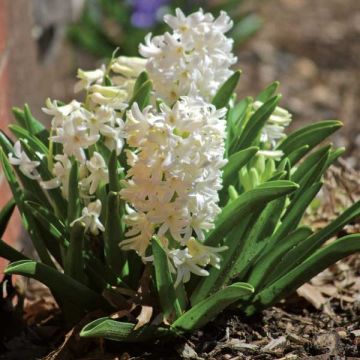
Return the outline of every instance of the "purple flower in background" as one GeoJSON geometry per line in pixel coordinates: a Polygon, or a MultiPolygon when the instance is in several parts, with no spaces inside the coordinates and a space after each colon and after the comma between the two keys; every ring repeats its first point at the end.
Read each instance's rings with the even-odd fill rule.
{"type": "Polygon", "coordinates": [[[131,21],[134,26],[140,28],[148,28],[152,27],[156,23],[158,10],[169,2],[169,0],[132,0],[131,2],[133,9],[133,13],[131,17],[131,21]]]}

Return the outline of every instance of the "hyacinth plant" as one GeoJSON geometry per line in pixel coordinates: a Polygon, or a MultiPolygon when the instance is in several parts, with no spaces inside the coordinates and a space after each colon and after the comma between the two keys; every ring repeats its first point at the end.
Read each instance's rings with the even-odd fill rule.
{"type": "Polygon", "coordinates": [[[202,327],[227,307],[238,308],[247,316],[275,303],[336,261],[360,249],[360,234],[336,237],[342,229],[360,215],[360,202],[354,204],[320,231],[315,232],[302,224],[302,217],[321,187],[323,173],[344,152],[329,145],[317,146],[342,125],[339,121],[316,122],[288,135],[284,132],[291,119],[291,114],[279,106],[278,83],[271,84],[255,98],[236,99],[235,91],[241,72],[231,70],[237,59],[232,53],[233,41],[225,35],[232,28],[232,21],[223,11],[217,19],[201,10],[186,17],[178,8],[175,16],[167,15],[164,19],[170,30],[164,34],[153,38],[149,34],[139,48],[141,58],[113,57],[107,65],[92,71],[79,71],[75,90],[84,94],[83,102],[74,100],[69,103],[47,100],[43,111],[51,117],[50,131],[33,117],[27,105],[23,110],[14,108],[16,123],[9,128],[17,139],[14,144],[5,134],[1,135],[1,161],[14,197],[0,213],[0,229],[2,234],[13,209],[17,207],[38,255],[35,261],[0,241],[0,256],[11,261],[4,273],[28,276],[48,286],[58,303],[66,320],[72,324],[93,310],[102,310],[105,316],[86,325],[80,334],[85,337],[101,337],[124,341],[140,341],[176,335],[202,327]]]}

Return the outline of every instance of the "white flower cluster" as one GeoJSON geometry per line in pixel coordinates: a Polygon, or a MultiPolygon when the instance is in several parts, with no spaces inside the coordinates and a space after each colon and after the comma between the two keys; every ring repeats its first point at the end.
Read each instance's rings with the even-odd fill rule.
{"type": "Polygon", "coordinates": [[[135,103],[128,113],[125,128],[127,142],[130,147],[134,147],[135,151],[127,151],[127,157],[130,168],[124,189],[120,192],[122,196],[133,208],[126,220],[131,229],[127,235],[131,237],[120,244],[124,249],[134,249],[143,257],[152,237],[155,233],[159,236],[169,235],[181,245],[186,245],[194,232],[199,240],[205,240],[204,232],[212,228],[214,219],[220,210],[218,206],[218,190],[222,188],[221,169],[225,165],[224,155],[225,123],[224,117],[226,109],[217,110],[214,106],[207,103],[200,97],[181,97],[172,108],[162,104],[159,112],[148,106],[142,113],[135,103]]]}
{"type": "Polygon", "coordinates": [[[172,104],[181,96],[188,95],[193,87],[205,100],[210,101],[220,86],[232,75],[233,71],[228,68],[236,62],[236,57],[232,54],[233,40],[225,36],[226,32],[230,30],[233,24],[231,20],[225,12],[221,12],[220,16],[216,19],[209,13],[204,13],[200,10],[188,16],[184,15],[180,9],[176,9],[176,16],[166,15],[163,20],[173,29],[172,33],[167,32],[163,35],[152,37],[149,33],[145,39],[145,44],[140,44],[139,51],[142,56],[148,59],[146,68],[154,85],[156,95],[172,104]]]}

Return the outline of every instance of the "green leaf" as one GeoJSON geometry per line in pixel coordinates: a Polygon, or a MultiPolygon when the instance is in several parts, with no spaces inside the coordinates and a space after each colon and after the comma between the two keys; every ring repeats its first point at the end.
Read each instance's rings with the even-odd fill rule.
{"type": "Polygon", "coordinates": [[[91,310],[102,308],[107,308],[108,306],[102,297],[79,282],[49,266],[30,260],[22,260],[10,264],[5,270],[5,274],[16,274],[36,279],[48,287],[52,291],[61,294],[61,298],[77,306],[81,309],[90,311],[91,310]]]}
{"type": "Polygon", "coordinates": [[[84,327],[80,333],[80,336],[85,338],[100,337],[115,341],[130,342],[143,342],[149,340],[170,336],[175,334],[171,330],[156,326],[145,326],[137,330],[134,330],[135,324],[120,322],[104,317],[91,322],[84,327]]]}
{"type": "Polygon", "coordinates": [[[146,71],[142,71],[144,72],[141,72],[136,80],[135,84],[134,85],[133,92],[134,94],[138,92],[144,83],[146,83],[149,79],[149,77],[146,71]]]}
{"type": "Polygon", "coordinates": [[[75,222],[70,231],[70,242],[69,247],[67,251],[65,260],[64,265],[64,273],[70,277],[82,283],[85,283],[84,264],[83,250],[84,244],[85,228],[85,224],[81,222],[75,222]]]}
{"type": "Polygon", "coordinates": [[[235,283],[219,291],[198,303],[175,321],[172,325],[173,328],[182,331],[192,331],[205,325],[219,314],[227,307],[236,301],[240,300],[244,296],[251,294],[254,290],[250,284],[242,283],[235,283]]]}
{"type": "Polygon", "coordinates": [[[231,97],[234,92],[240,78],[241,73],[240,71],[236,71],[235,73],[230,76],[220,88],[215,95],[212,101],[212,104],[218,109],[220,109],[227,106],[231,97]]]}
{"type": "MultiPolygon", "coordinates": [[[[40,162],[37,168],[40,174],[43,181],[47,181],[48,180],[53,179],[53,175],[51,173],[48,168],[47,163],[45,158],[40,158],[38,154],[27,143],[22,140],[20,140],[23,149],[31,160],[40,162]]],[[[61,191],[58,187],[53,189],[47,190],[47,194],[48,194],[52,202],[52,206],[55,210],[56,214],[61,217],[62,220],[66,218],[67,209],[66,202],[62,196],[61,191]]]]}
{"type": "Polygon", "coordinates": [[[282,259],[282,268],[284,273],[289,270],[293,268],[299,264],[303,261],[321,246],[324,242],[332,237],[346,225],[350,223],[353,220],[360,216],[360,201],[357,202],[343,212],[340,216],[325,227],[302,242],[289,251],[284,259],[282,259]]]}
{"type": "Polygon", "coordinates": [[[141,110],[143,110],[149,103],[150,99],[150,95],[152,88],[152,82],[149,80],[142,84],[142,85],[136,93],[134,93],[133,97],[130,99],[128,108],[131,108],[132,104],[136,102],[141,110]]]}
{"type": "Polygon", "coordinates": [[[237,150],[244,149],[252,145],[255,140],[257,139],[260,134],[262,129],[280,101],[281,97],[282,96],[278,95],[271,98],[258,109],[251,117],[247,123],[241,136],[237,150]]]}
{"type": "Polygon", "coordinates": [[[116,151],[114,149],[111,154],[108,165],[109,177],[109,191],[114,192],[119,192],[121,188],[119,179],[120,177],[118,171],[119,167],[119,163],[118,163],[116,151]]]}
{"type": "Polygon", "coordinates": [[[155,282],[159,300],[163,311],[164,316],[167,321],[171,321],[174,317],[177,318],[184,312],[179,301],[177,298],[174,286],[173,278],[169,268],[169,262],[168,257],[160,242],[157,238],[152,238],[152,252],[154,257],[155,277],[155,282]]]}
{"type": "Polygon", "coordinates": [[[294,132],[289,135],[279,144],[278,149],[283,151],[286,156],[291,153],[301,148],[306,145],[309,146],[305,154],[303,152],[297,156],[292,156],[293,160],[292,165],[293,165],[298,161],[308,152],[341,127],[342,123],[338,121],[334,120],[330,120],[326,121],[323,121],[306,126],[294,132]]]}
{"type": "Polygon", "coordinates": [[[300,286],[325,269],[339,260],[347,256],[360,251],[360,234],[353,234],[341,238],[322,248],[275,282],[257,295],[255,299],[262,307],[269,306],[294,291],[300,286]]]}
{"type": "Polygon", "coordinates": [[[255,99],[255,100],[260,101],[263,103],[264,103],[274,96],[280,84],[277,80],[269,85],[262,91],[261,91],[255,99]]]}
{"type": "Polygon", "coordinates": [[[19,261],[20,260],[24,260],[29,259],[24,255],[7,244],[5,241],[1,240],[0,241],[0,257],[5,259],[11,262],[19,261]]]}
{"type": "Polygon", "coordinates": [[[277,266],[280,259],[285,256],[288,251],[306,238],[310,236],[313,232],[307,227],[302,227],[297,229],[284,238],[278,244],[274,244],[270,241],[269,247],[263,253],[257,260],[249,277],[247,281],[253,285],[257,292],[261,289],[264,282],[268,283],[273,281],[278,277],[277,266]]]}
{"type": "Polygon", "coordinates": [[[228,232],[239,220],[243,215],[255,210],[260,205],[262,205],[274,199],[288,194],[294,191],[298,188],[298,185],[290,181],[279,180],[277,181],[270,181],[260,185],[255,189],[242,194],[234,201],[224,207],[215,222],[215,229],[211,232],[206,240],[206,244],[210,246],[216,246],[225,237],[228,232]]]}
{"type": "Polygon", "coordinates": [[[10,124],[9,128],[14,135],[19,139],[26,140],[30,147],[34,150],[46,156],[48,156],[48,150],[47,146],[36,137],[33,135],[27,130],[15,124],[10,124]]]}
{"type": "Polygon", "coordinates": [[[77,161],[73,161],[70,172],[68,186],[68,207],[67,211],[68,227],[75,220],[80,216],[80,210],[81,212],[80,206],[79,189],[78,170],[78,166],[77,161]]]}
{"type": "Polygon", "coordinates": [[[104,240],[104,246],[105,256],[106,262],[114,272],[118,275],[120,275],[123,268],[126,260],[124,252],[121,251],[119,244],[124,238],[120,210],[120,204],[119,193],[109,192],[107,198],[107,204],[105,225],[104,240]]]}
{"type": "Polygon", "coordinates": [[[31,113],[29,106],[26,103],[24,106],[24,119],[25,127],[30,133],[38,138],[47,146],[48,146],[48,142],[49,134],[48,130],[42,125],[40,121],[37,120],[31,113]]]}
{"type": "Polygon", "coordinates": [[[226,196],[227,188],[231,185],[236,185],[238,178],[238,173],[242,167],[248,163],[258,151],[258,147],[250,147],[250,148],[240,151],[234,154],[229,157],[228,162],[223,169],[223,189],[219,192],[220,200],[221,205],[226,202],[226,196]]]}
{"type": "Polygon", "coordinates": [[[316,195],[322,187],[322,183],[315,183],[307,189],[302,192],[301,196],[297,199],[292,200],[288,207],[286,212],[282,219],[282,222],[272,237],[271,242],[273,244],[277,244],[283,240],[283,238],[296,228],[298,224],[305,212],[307,208],[316,195]]]}
{"type": "Polygon", "coordinates": [[[14,199],[10,199],[1,210],[0,213],[0,237],[2,237],[5,231],[9,221],[15,208],[16,204],[14,199]]]}

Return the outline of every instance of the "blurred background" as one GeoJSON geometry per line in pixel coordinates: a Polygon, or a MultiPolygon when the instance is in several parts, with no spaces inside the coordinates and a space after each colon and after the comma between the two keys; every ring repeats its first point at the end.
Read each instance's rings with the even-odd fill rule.
{"type": "MultiPolygon", "coordinates": [[[[216,14],[222,9],[226,10],[235,21],[235,26],[230,35],[235,38],[235,48],[243,74],[239,89],[239,96],[254,95],[275,79],[281,81],[282,105],[294,114],[293,128],[322,119],[341,119],[345,126],[333,140],[336,146],[347,146],[347,164],[357,169],[360,164],[360,0],[234,0],[212,1],[188,0],[17,0],[0,0],[0,127],[4,131],[11,120],[11,107],[29,104],[35,116],[44,121],[48,121],[40,109],[47,97],[68,101],[72,98],[77,68],[92,69],[98,66],[119,46],[121,54],[136,55],[138,44],[148,32],[158,33],[166,30],[160,21],[164,13],[173,12],[175,7],[180,6],[187,14],[201,7],[216,14]]],[[[0,208],[10,196],[0,177],[0,208]]],[[[18,237],[19,227],[15,223],[7,234],[8,241],[18,237]]]]}

